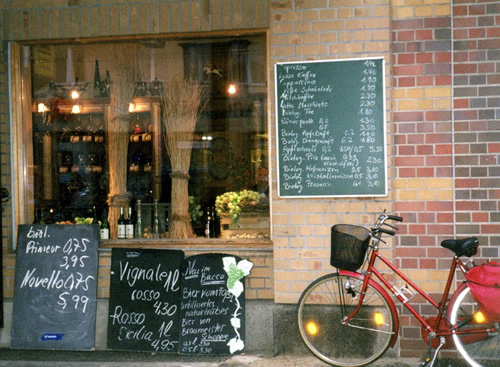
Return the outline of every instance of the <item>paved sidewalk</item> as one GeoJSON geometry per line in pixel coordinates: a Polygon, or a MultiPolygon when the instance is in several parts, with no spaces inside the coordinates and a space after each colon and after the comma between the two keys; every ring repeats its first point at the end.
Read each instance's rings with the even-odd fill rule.
{"type": "MultiPolygon", "coordinates": [[[[223,356],[185,356],[135,352],[107,352],[103,351],[85,352],[22,350],[0,349],[0,367],[126,367],[251,367],[325,367],[329,366],[311,355],[290,355],[268,356],[257,355],[223,356]]],[[[420,360],[413,358],[398,359],[390,358],[382,358],[371,365],[378,367],[416,367],[420,365],[420,360]]],[[[463,367],[468,366],[461,361],[451,360],[443,360],[435,367],[463,367]]]]}

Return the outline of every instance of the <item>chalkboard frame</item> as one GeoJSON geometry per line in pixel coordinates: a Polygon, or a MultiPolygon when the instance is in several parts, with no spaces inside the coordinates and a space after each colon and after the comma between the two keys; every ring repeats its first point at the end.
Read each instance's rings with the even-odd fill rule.
{"type": "Polygon", "coordinates": [[[121,248],[112,248],[111,260],[110,289],[108,309],[107,344],[108,349],[170,354],[177,353],[179,336],[179,322],[181,302],[180,291],[180,268],[185,258],[184,250],[170,249],[121,248]],[[121,313],[129,315],[136,315],[139,322],[134,324],[123,324],[121,320],[121,313]],[[134,290],[145,291],[134,295],[134,290]],[[137,276],[142,272],[144,277],[137,276]],[[121,334],[126,329],[127,333],[121,334]]]}
{"type": "Polygon", "coordinates": [[[15,283],[11,330],[11,349],[65,350],[93,350],[95,346],[96,328],[98,268],[99,226],[94,224],[90,225],[31,225],[18,225],[15,283]]]}
{"type": "Polygon", "coordinates": [[[276,127],[276,144],[277,166],[277,177],[278,197],[285,198],[310,198],[333,197],[384,197],[388,195],[387,160],[386,102],[385,65],[385,59],[382,55],[375,57],[339,59],[316,60],[298,61],[280,62],[275,64],[274,73],[275,71],[275,105],[276,127]],[[315,63],[322,63],[326,64],[335,63],[363,62],[371,60],[381,62],[381,70],[382,74],[381,83],[382,95],[377,97],[377,103],[381,97],[382,109],[381,117],[383,150],[383,178],[380,179],[383,181],[383,190],[373,190],[369,192],[360,193],[358,192],[354,193],[340,194],[336,192],[336,186],[334,185],[330,194],[326,194],[322,193],[318,194],[313,193],[297,194],[283,194],[281,184],[283,173],[281,165],[280,132],[281,120],[279,111],[280,101],[278,80],[280,75],[278,68],[284,65],[305,65],[315,63]]]}

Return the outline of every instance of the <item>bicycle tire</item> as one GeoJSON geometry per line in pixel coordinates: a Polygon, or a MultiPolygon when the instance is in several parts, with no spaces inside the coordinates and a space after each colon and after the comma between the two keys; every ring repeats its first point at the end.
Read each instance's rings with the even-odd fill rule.
{"type": "Polygon", "coordinates": [[[389,346],[394,333],[394,316],[387,301],[379,291],[372,286],[368,285],[362,307],[355,316],[347,325],[342,323],[343,318],[351,313],[356,307],[363,282],[361,278],[333,273],[324,276],[314,281],[305,289],[300,298],[297,307],[299,333],[307,348],[319,359],[331,365],[345,367],[354,367],[363,366],[371,363],[383,355],[389,346]],[[383,324],[377,325],[373,319],[378,311],[379,316],[383,318],[383,324]],[[343,304],[345,311],[341,310],[343,304]]]}
{"type": "MultiPolygon", "coordinates": [[[[454,343],[458,351],[469,364],[474,367],[479,367],[498,366],[500,359],[500,340],[499,323],[496,323],[496,333],[484,333],[477,335],[468,334],[462,335],[453,334],[454,343]]],[[[468,286],[464,284],[462,288],[457,290],[457,295],[453,297],[448,309],[452,309],[449,315],[452,325],[459,324],[459,330],[465,330],[472,327],[477,328],[478,323],[474,321],[473,315],[479,309],[477,302],[473,299],[468,286]]],[[[484,324],[491,328],[495,328],[495,323],[484,324]]]]}

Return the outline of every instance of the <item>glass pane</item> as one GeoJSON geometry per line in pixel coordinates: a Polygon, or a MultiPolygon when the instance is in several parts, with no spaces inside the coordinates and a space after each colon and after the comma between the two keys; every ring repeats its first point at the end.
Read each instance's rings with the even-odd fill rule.
{"type": "MultiPolygon", "coordinates": [[[[53,222],[75,222],[76,218],[108,217],[114,238],[121,207],[126,218],[129,206],[135,219],[138,200],[142,205],[143,236],[149,237],[154,229],[154,202],[158,200],[158,215],[160,223],[181,217],[185,199],[178,199],[175,189],[179,177],[186,181],[190,202],[188,216],[197,235],[204,236],[207,209],[218,206],[224,237],[265,237],[269,235],[268,182],[268,140],[266,118],[266,42],[264,34],[242,38],[192,39],[161,39],[106,43],[41,45],[31,47],[32,123],[32,151],[27,152],[27,165],[32,167],[32,211],[36,221],[53,222]],[[200,88],[199,112],[192,128],[184,115],[174,124],[176,107],[192,106],[192,100],[174,103],[166,98],[182,96],[188,85],[200,88]],[[189,157],[185,169],[177,166],[176,154],[189,157]],[[241,212],[227,203],[239,193],[241,212]],[[175,91],[174,80],[184,80],[184,90],[175,91]]],[[[159,229],[159,238],[167,235],[163,223],[159,229]]]]}

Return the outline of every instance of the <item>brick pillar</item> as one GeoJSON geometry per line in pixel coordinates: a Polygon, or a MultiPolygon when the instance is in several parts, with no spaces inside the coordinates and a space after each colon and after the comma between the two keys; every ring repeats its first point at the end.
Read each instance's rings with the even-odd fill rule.
{"type": "MultiPolygon", "coordinates": [[[[431,294],[439,294],[443,289],[446,281],[448,261],[439,261],[439,257],[447,258],[450,254],[439,246],[442,239],[453,237],[453,179],[451,107],[452,88],[451,83],[451,22],[448,1],[419,2],[403,1],[402,6],[393,7],[393,83],[395,135],[396,198],[395,211],[406,219],[401,227],[399,244],[396,250],[397,263],[418,285],[431,294]]],[[[420,325],[406,312],[401,312],[401,355],[420,357],[425,353],[426,347],[420,336],[420,325]]],[[[435,311],[425,307],[417,296],[411,303],[423,314],[435,315],[435,311]]]]}
{"type": "Polygon", "coordinates": [[[454,104],[456,167],[456,229],[458,237],[471,235],[480,237],[480,258],[477,263],[489,258],[499,258],[500,228],[499,200],[500,196],[500,170],[499,166],[500,138],[500,1],[455,0],[453,8],[454,48],[454,83],[453,100],[454,104]]]}

